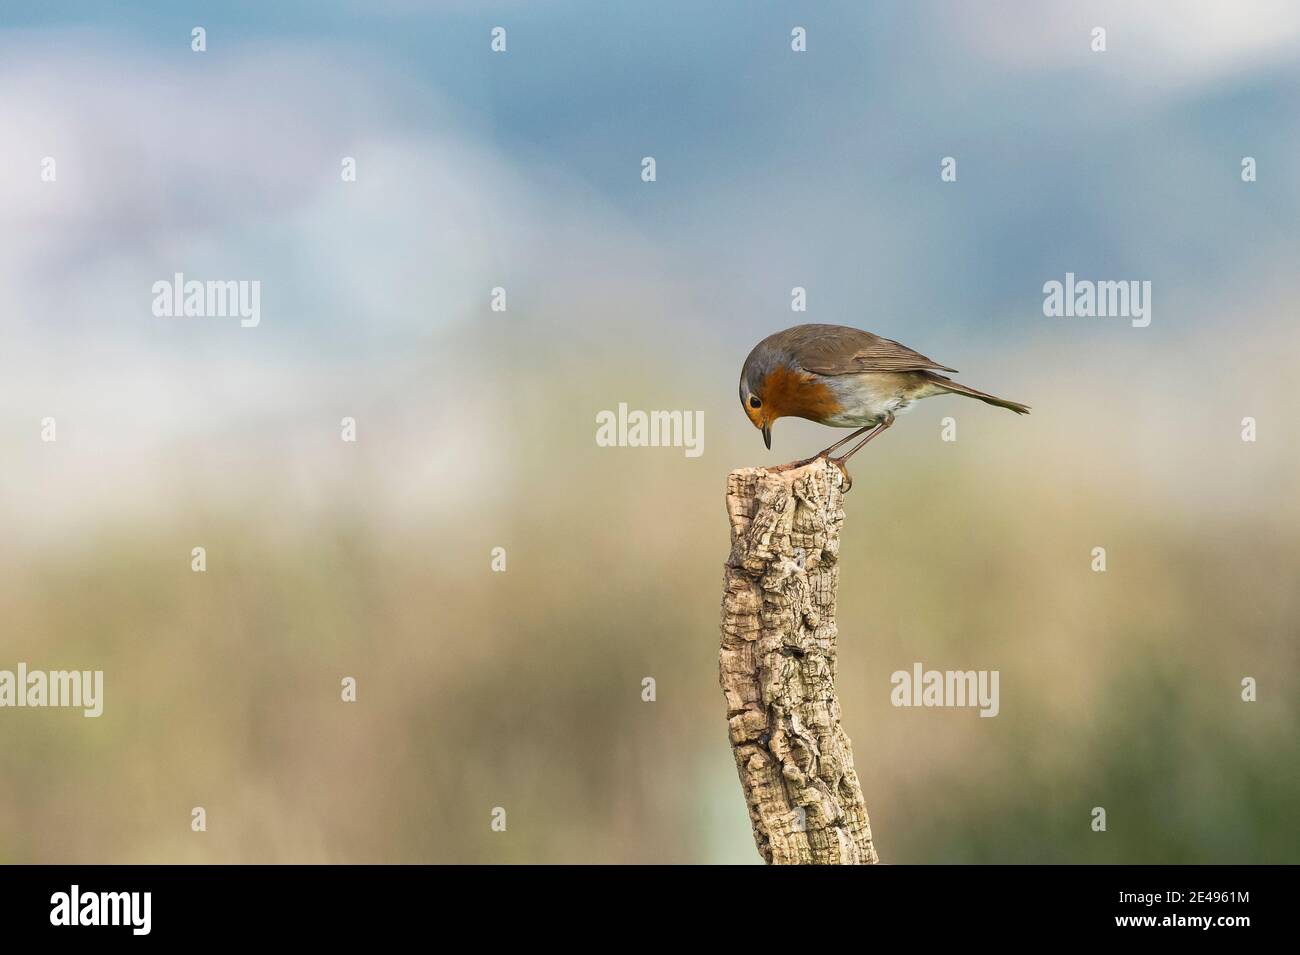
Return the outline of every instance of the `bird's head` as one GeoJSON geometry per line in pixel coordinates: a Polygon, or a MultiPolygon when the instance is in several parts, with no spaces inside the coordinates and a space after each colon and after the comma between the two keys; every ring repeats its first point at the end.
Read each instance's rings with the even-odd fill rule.
{"type": "Polygon", "coordinates": [[[777,403],[772,400],[775,396],[769,393],[769,385],[775,380],[777,368],[784,366],[777,356],[761,344],[751,352],[742,369],[740,381],[739,395],[743,410],[753,425],[761,431],[767,448],[771,449],[771,425],[781,414],[777,403]]]}
{"type": "Polygon", "coordinates": [[[741,372],[739,394],[742,407],[752,424],[762,432],[766,446],[771,449],[771,426],[780,417],[798,417],[824,423],[841,409],[839,399],[824,377],[804,370],[796,358],[771,337],[755,347],[746,360],[741,372]]]}

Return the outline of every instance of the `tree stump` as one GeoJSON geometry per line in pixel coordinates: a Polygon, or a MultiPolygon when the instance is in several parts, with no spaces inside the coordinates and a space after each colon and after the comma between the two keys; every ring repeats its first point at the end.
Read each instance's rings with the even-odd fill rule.
{"type": "Polygon", "coordinates": [[[731,525],[731,552],[726,564],[721,628],[720,679],[726,703],[730,738],[759,853],[769,864],[861,864],[878,862],[862,791],[854,768],[850,740],[840,724],[841,708],[835,690],[839,532],[844,519],[841,472],[823,458],[799,467],[739,469],[728,476],[727,507],[731,525]]]}

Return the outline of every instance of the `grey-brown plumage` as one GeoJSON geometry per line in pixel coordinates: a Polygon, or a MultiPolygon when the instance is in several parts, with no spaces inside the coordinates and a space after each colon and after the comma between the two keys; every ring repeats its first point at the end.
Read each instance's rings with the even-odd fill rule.
{"type": "Polygon", "coordinates": [[[755,348],[755,352],[765,348],[794,360],[807,371],[827,376],[873,372],[895,372],[933,370],[956,372],[897,342],[857,328],[823,324],[807,324],[793,327],[769,336],[755,348]]]}

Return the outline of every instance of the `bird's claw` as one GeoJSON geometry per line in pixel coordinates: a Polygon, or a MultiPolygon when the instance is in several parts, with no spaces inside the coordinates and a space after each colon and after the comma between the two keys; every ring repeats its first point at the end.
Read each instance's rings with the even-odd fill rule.
{"type": "Polygon", "coordinates": [[[829,458],[828,461],[839,469],[842,475],[843,481],[841,489],[841,494],[845,494],[851,489],[853,482],[847,468],[846,460],[842,458],[829,458]]]}

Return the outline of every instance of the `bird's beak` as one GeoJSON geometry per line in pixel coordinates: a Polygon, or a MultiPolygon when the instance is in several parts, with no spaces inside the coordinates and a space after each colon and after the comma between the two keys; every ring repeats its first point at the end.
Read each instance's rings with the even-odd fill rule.
{"type": "Polygon", "coordinates": [[[762,433],[766,448],[770,450],[771,448],[771,436],[770,423],[766,422],[762,426],[762,433]]]}

